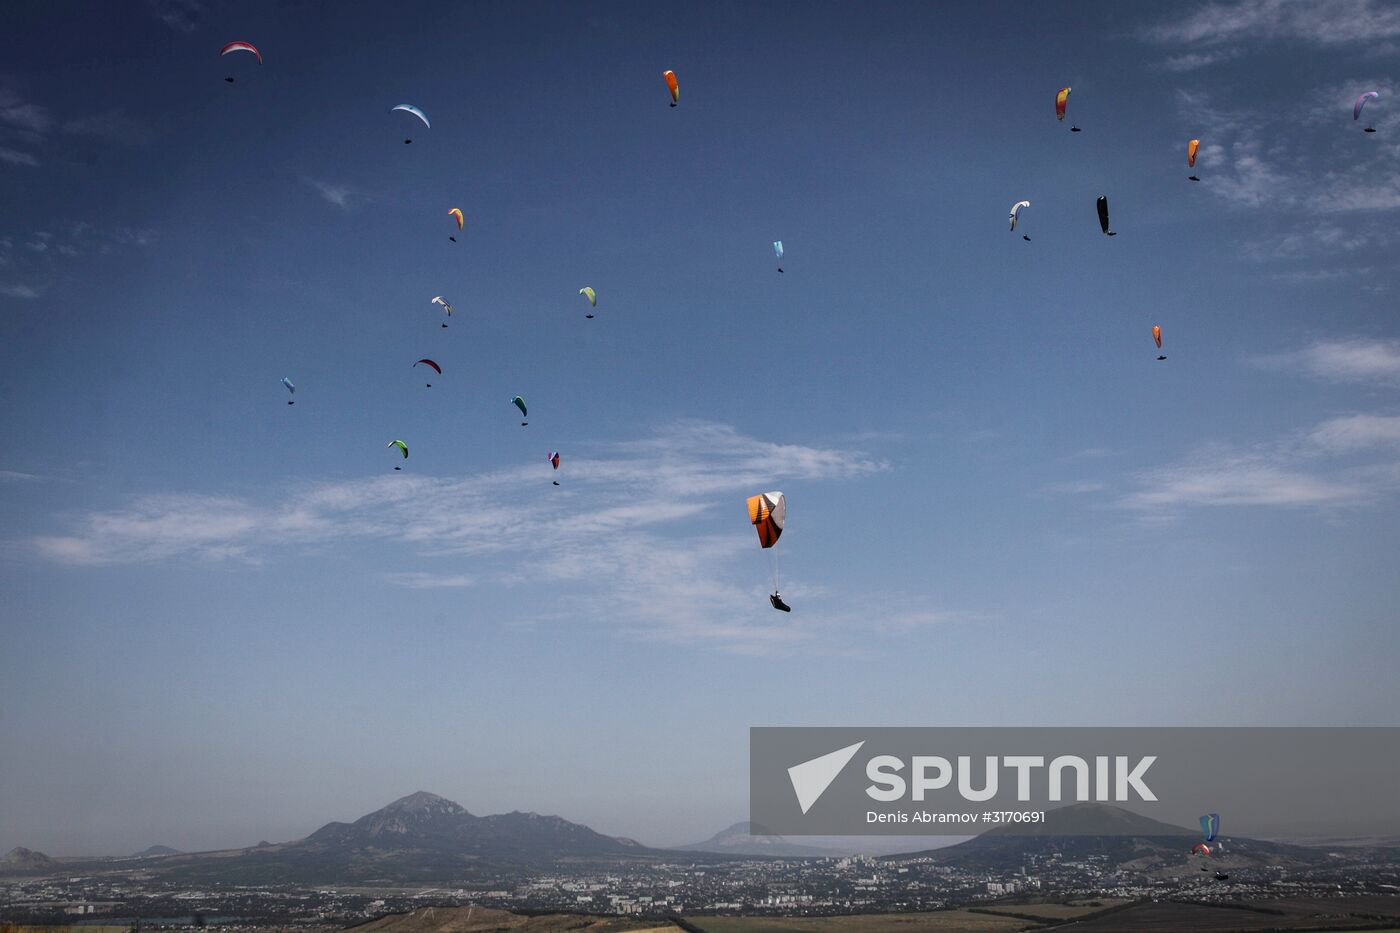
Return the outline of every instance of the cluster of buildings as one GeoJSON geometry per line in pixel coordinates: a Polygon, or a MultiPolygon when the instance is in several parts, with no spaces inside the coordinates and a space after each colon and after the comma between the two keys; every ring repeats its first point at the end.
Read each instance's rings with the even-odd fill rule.
{"type": "Polygon", "coordinates": [[[55,923],[104,919],[113,923],[139,923],[143,929],[216,926],[222,931],[293,926],[315,929],[339,928],[380,915],[435,907],[473,905],[503,909],[656,916],[723,914],[770,915],[822,915],[936,910],[1025,895],[1137,899],[1186,898],[1210,901],[1286,896],[1335,896],[1347,894],[1400,894],[1400,866],[1384,865],[1289,870],[1278,868],[1239,871],[1226,881],[1186,867],[1174,876],[1130,871],[1097,856],[1070,858],[1054,854],[1031,857],[1026,864],[1003,870],[970,869],[931,858],[735,859],[715,862],[631,863],[539,873],[504,873],[485,882],[453,887],[342,885],[319,886],[204,884],[195,888],[137,873],[0,881],[0,921],[55,923]]]}

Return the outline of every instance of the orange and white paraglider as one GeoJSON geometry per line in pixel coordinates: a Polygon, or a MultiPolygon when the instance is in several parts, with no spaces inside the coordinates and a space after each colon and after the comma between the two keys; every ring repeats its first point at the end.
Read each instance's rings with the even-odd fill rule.
{"type": "Polygon", "coordinates": [[[678,82],[675,73],[670,70],[665,70],[662,74],[672,99],[670,106],[674,108],[678,106],[679,96],[678,82]]]}
{"type": "MultiPolygon", "coordinates": [[[[464,217],[462,211],[458,208],[449,209],[449,216],[454,218],[459,232],[464,229],[464,217]]],[[[456,237],[450,235],[449,238],[452,242],[457,242],[456,237]]]]}
{"type": "MultiPolygon", "coordinates": [[[[1187,149],[1188,161],[1188,167],[1194,168],[1200,143],[1201,140],[1193,138],[1188,143],[1187,149]]],[[[1188,176],[1189,180],[1197,183],[1200,179],[1194,174],[1188,176]]]]}
{"type": "Polygon", "coordinates": [[[784,529],[786,518],[786,502],[783,493],[779,491],[774,491],[751,496],[746,500],[750,522],[756,529],[761,547],[768,552],[775,590],[769,599],[774,608],[787,612],[791,611],[789,606],[782,600],[778,585],[776,563],[771,550],[776,544],[784,529]]]}
{"type": "MultiPolygon", "coordinates": [[[[1160,350],[1162,346],[1162,331],[1160,325],[1153,325],[1152,330],[1152,334],[1156,347],[1160,350]]],[[[1166,355],[1158,355],[1157,360],[1161,361],[1166,359],[1166,355]]]]}

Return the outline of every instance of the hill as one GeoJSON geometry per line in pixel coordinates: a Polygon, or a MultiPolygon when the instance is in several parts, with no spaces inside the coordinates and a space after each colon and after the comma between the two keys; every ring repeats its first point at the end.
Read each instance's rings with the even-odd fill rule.
{"type": "MultiPolygon", "coordinates": [[[[944,848],[885,857],[892,861],[919,858],[970,870],[1012,870],[1024,864],[1029,857],[1057,857],[1063,860],[1082,860],[1097,856],[1116,869],[1154,874],[1176,874],[1188,866],[1191,846],[1200,839],[1197,832],[1158,821],[1117,807],[1096,803],[1082,803],[1047,812],[1047,821],[1032,830],[1021,826],[995,828],[964,842],[944,848]]],[[[1323,850],[1243,838],[1220,839],[1219,851],[1211,857],[1211,867],[1226,871],[1267,866],[1302,866],[1321,863],[1328,857],[1323,850]]]]}
{"type": "Polygon", "coordinates": [[[154,845],[135,854],[131,857],[140,858],[155,857],[182,854],[180,850],[161,845],[154,845]]]}
{"type": "Polygon", "coordinates": [[[167,877],[245,883],[293,882],[312,883],[371,881],[438,881],[469,878],[504,868],[547,865],[564,861],[577,862],[651,859],[661,854],[629,839],[608,836],[557,816],[518,812],[477,817],[457,803],[421,790],[351,822],[330,822],[303,839],[281,844],[261,844],[253,848],[159,858],[150,868],[167,877]]]}
{"type": "Polygon", "coordinates": [[[680,851],[692,851],[731,855],[785,857],[830,857],[837,853],[829,850],[787,842],[784,837],[762,832],[762,827],[758,827],[759,832],[754,832],[754,826],[746,821],[733,824],[705,841],[677,847],[680,851]]]}
{"type": "Polygon", "coordinates": [[[0,859],[0,874],[17,874],[40,873],[56,869],[59,863],[43,853],[21,847],[16,847],[0,859]]]}

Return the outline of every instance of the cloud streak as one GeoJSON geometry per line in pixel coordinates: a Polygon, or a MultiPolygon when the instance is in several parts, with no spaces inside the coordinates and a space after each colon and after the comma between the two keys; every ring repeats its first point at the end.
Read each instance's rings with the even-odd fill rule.
{"type": "Polygon", "coordinates": [[[541,481],[538,470],[522,469],[451,478],[398,475],[316,485],[264,503],[215,495],[161,494],[141,496],[123,507],[75,516],[70,533],[37,537],[30,543],[43,558],[70,565],[112,565],[185,560],[260,563],[284,552],[311,554],[345,542],[370,541],[406,548],[416,559],[472,556],[472,573],[411,571],[384,575],[390,584],[416,590],[494,586],[570,584],[559,604],[571,612],[602,620],[635,636],[685,642],[704,641],[743,651],[770,651],[808,637],[787,626],[753,626],[731,620],[751,618],[757,588],[733,582],[753,575],[737,571],[756,549],[743,527],[721,535],[703,533],[703,518],[723,506],[742,517],[741,496],[789,480],[850,481],[886,469],[885,464],[858,451],[768,442],[707,422],[683,422],[641,440],[606,445],[597,457],[571,459],[559,490],[545,497],[520,496],[522,485],[541,481]]]}

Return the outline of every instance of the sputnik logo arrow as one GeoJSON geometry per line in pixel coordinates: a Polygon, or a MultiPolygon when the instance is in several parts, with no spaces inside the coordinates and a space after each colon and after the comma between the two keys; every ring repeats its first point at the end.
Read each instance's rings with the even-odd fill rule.
{"type": "Polygon", "coordinates": [[[790,767],[788,773],[802,812],[804,816],[818,800],[863,745],[862,741],[838,750],[790,767]]]}

